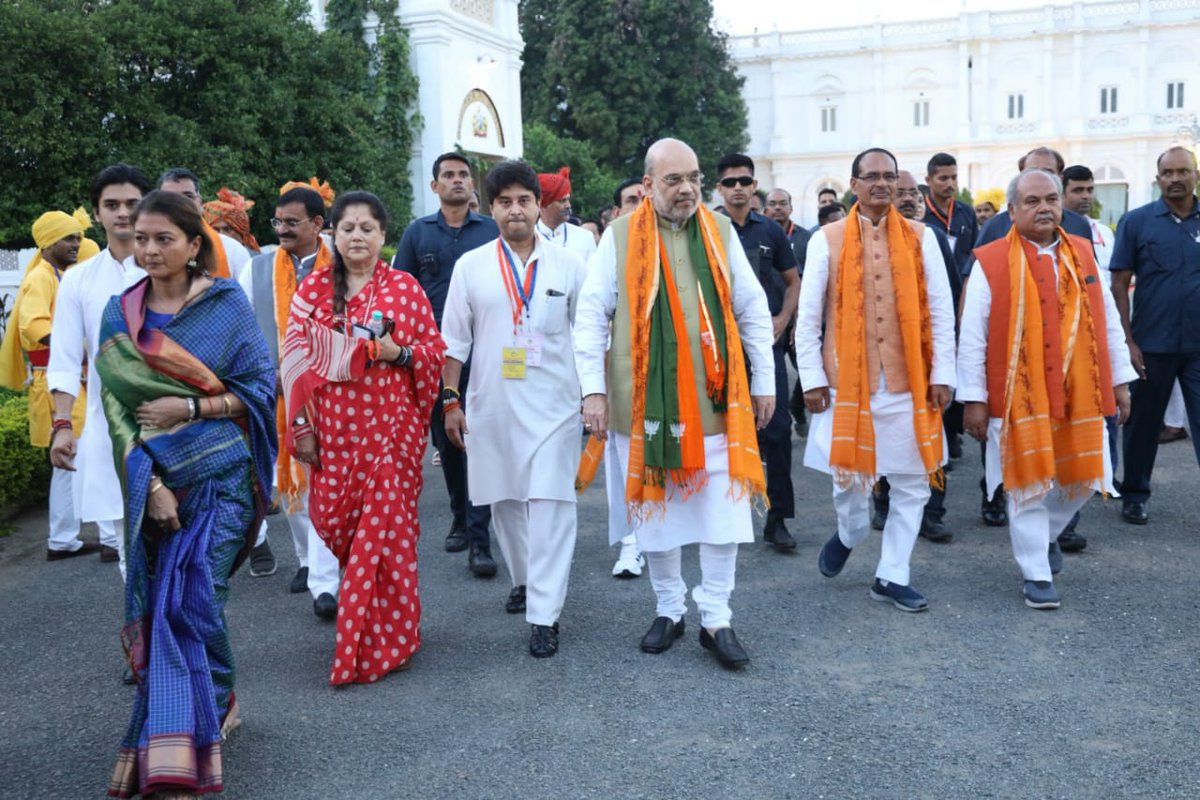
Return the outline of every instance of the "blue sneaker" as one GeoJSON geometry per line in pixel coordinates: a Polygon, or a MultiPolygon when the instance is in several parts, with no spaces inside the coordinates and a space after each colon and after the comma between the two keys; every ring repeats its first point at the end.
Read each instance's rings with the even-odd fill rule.
{"type": "Polygon", "coordinates": [[[929,606],[926,598],[910,586],[893,583],[886,583],[877,578],[871,587],[870,594],[872,599],[883,602],[890,602],[897,608],[906,612],[919,612],[927,610],[929,606]]]}
{"type": "Polygon", "coordinates": [[[818,564],[819,571],[826,577],[834,577],[840,573],[852,551],[841,542],[836,531],[823,547],[819,555],[818,564]]]}
{"type": "Polygon", "coordinates": [[[1062,571],[1063,565],[1063,552],[1060,545],[1056,540],[1049,543],[1048,557],[1051,574],[1056,575],[1062,571]]]}
{"type": "Polygon", "coordinates": [[[1050,610],[1059,608],[1061,604],[1060,596],[1051,581],[1035,581],[1025,580],[1023,588],[1023,592],[1026,605],[1032,608],[1050,610]]]}

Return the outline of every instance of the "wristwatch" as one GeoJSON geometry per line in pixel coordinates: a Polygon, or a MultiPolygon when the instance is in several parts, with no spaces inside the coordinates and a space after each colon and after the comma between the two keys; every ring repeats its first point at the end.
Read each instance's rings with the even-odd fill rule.
{"type": "Polygon", "coordinates": [[[307,418],[301,416],[294,419],[294,425],[299,426],[307,424],[307,418]]]}

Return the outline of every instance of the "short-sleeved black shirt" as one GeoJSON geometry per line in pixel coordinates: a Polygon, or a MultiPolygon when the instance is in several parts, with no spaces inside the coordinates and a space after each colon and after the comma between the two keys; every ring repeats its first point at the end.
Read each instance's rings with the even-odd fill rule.
{"type": "Polygon", "coordinates": [[[799,266],[791,244],[782,227],[773,220],[755,211],[750,211],[744,226],[740,226],[731,218],[732,226],[737,233],[748,261],[758,277],[765,291],[772,317],[781,313],[786,286],[780,274],[799,266]]]}
{"type": "Polygon", "coordinates": [[[430,301],[435,318],[440,327],[451,277],[456,261],[465,253],[496,239],[500,233],[494,219],[470,211],[461,228],[454,228],[448,225],[440,209],[437,213],[414,220],[405,230],[392,263],[393,267],[413,274],[418,280],[430,301]]]}

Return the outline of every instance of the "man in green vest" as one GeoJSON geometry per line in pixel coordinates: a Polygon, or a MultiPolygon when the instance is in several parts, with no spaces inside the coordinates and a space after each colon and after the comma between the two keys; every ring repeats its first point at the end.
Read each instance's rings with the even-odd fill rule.
{"type": "Polygon", "coordinates": [[[681,140],[661,139],[648,149],[643,180],[646,197],[633,212],[612,221],[590,263],[575,320],[576,365],[584,395],[584,426],[599,439],[612,433],[616,457],[607,462],[625,492],[609,498],[610,515],[625,515],[636,533],[657,599],[657,616],[640,645],[645,652],[662,653],[683,633],[687,588],[681,576],[681,546],[698,543],[702,578],[692,595],[701,615],[700,643],[726,668],[740,668],[750,661],[730,626],[729,598],[733,588],[738,543],[754,541],[750,504],[765,505],[765,481],[755,433],[769,422],[775,405],[772,322],[765,294],[727,218],[716,216],[700,204],[703,179],[695,152],[681,140]],[[613,331],[606,366],[610,321],[613,331]]]}

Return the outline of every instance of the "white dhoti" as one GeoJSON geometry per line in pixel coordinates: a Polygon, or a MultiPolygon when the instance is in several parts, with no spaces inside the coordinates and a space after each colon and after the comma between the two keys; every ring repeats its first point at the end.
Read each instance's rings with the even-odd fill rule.
{"type": "MultiPolygon", "coordinates": [[[[885,475],[890,485],[889,511],[883,534],[881,556],[875,573],[877,578],[902,585],[910,585],[909,561],[919,532],[924,507],[930,496],[929,480],[917,444],[913,421],[912,393],[879,391],[870,397],[875,443],[876,473],[872,482],[885,475]]],[[[840,487],[833,482],[833,499],[838,521],[838,537],[845,546],[853,549],[870,535],[869,493],[859,486],[840,487]]],[[[812,415],[805,454],[805,466],[831,474],[830,457],[836,391],[831,391],[830,410],[812,415]]],[[[944,440],[941,464],[946,462],[947,452],[944,440]]]]}
{"type": "MultiPolygon", "coordinates": [[[[1102,450],[1104,471],[1102,480],[1095,482],[1090,490],[1069,496],[1054,482],[1050,492],[1037,498],[1022,498],[1019,492],[1008,491],[1007,509],[1013,553],[1025,580],[1046,581],[1052,580],[1048,557],[1049,544],[1061,533],[1075,513],[1082,509],[1094,492],[1101,491],[1115,497],[1119,496],[1112,485],[1113,472],[1110,451],[1106,446],[1102,450]]],[[[1000,452],[1000,418],[990,418],[986,453],[985,476],[989,493],[993,493],[1002,482],[1002,462],[1000,452]]]]}
{"type": "Polygon", "coordinates": [[[498,545],[514,586],[526,586],[526,620],[531,624],[550,626],[557,621],[564,605],[577,529],[576,503],[558,500],[531,499],[525,500],[499,500],[491,504],[492,517],[498,545]]]}

